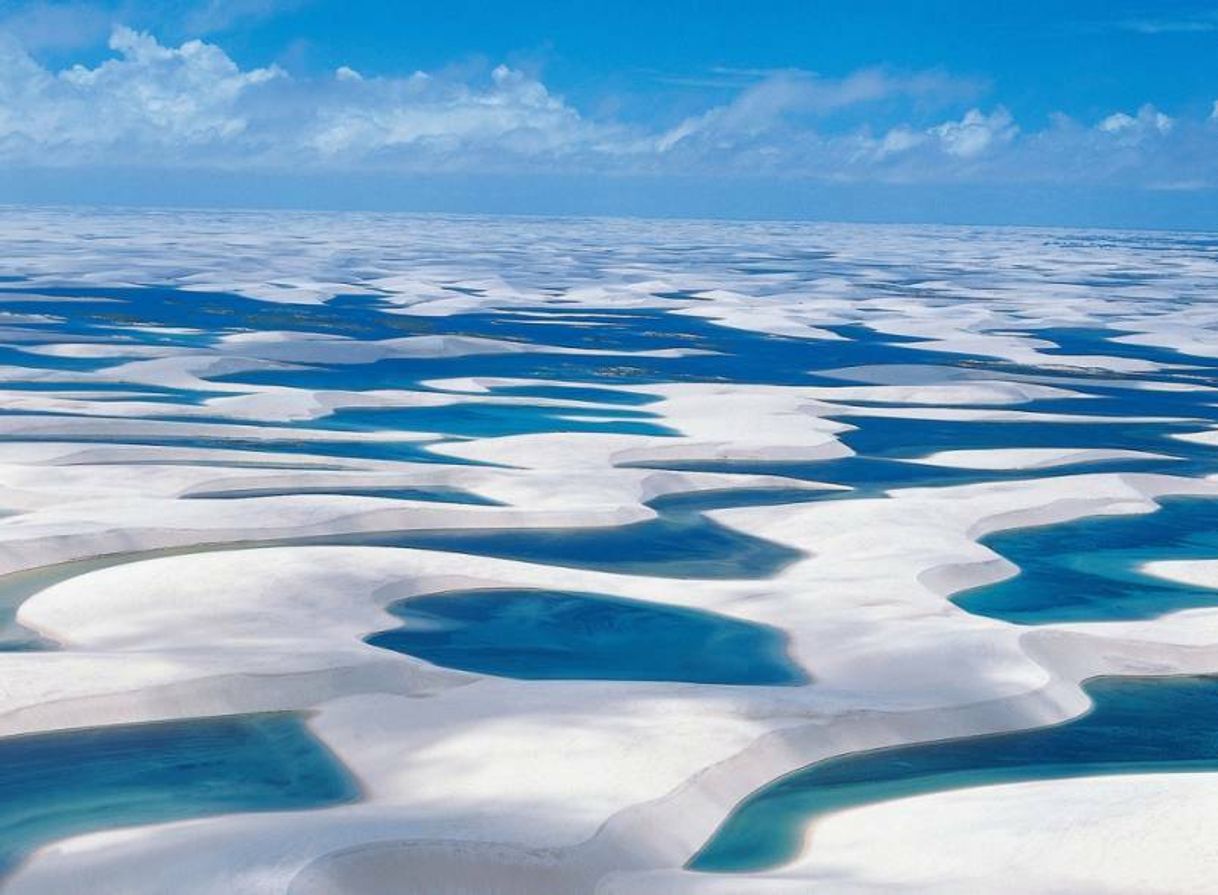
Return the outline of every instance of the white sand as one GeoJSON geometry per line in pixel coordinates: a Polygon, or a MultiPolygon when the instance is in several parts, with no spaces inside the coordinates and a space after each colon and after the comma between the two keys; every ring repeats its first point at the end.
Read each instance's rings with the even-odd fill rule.
{"type": "Polygon", "coordinates": [[[1173,459],[1168,455],[1141,451],[1114,449],[1004,448],[992,449],[960,450],[941,451],[913,461],[921,464],[941,467],[986,470],[1046,469],[1062,466],[1123,459],[1152,460],[1173,459]]]}
{"type": "MultiPolygon", "coordinates": [[[[1079,683],[1098,674],[1194,674],[1218,670],[1218,609],[1132,622],[1019,627],[961,611],[951,594],[1019,571],[978,541],[989,532],[1105,514],[1152,513],[1163,495],[1218,495],[1218,481],[1108,471],[1037,479],[1038,468],[1160,456],[1121,450],[944,450],[917,462],[975,470],[1028,470],[1020,481],[892,491],[891,495],[714,511],[717,523],[800,550],[804,556],[768,580],[691,580],[601,573],[431,551],[319,546],[218,549],[307,536],[393,530],[612,526],[654,519],[646,502],[665,494],[747,487],[819,489],[809,481],[632,467],[707,459],[815,461],[850,455],[841,434],[891,417],[1106,424],[1119,445],[1121,419],[1019,409],[1040,399],[1086,402],[1086,385],[1165,366],[1118,355],[1056,353],[1043,327],[1100,327],[1201,356],[1211,318],[1195,309],[1218,281],[1212,258],[1164,268],[1155,253],[1130,247],[1068,246],[1045,232],[976,231],[589,221],[575,240],[556,223],[279,215],[107,216],[108,250],[78,250],[98,222],[57,212],[0,213],[0,236],[31,291],[67,283],[165,282],[194,291],[233,290],[259,301],[309,306],[338,293],[379,294],[407,319],[506,309],[520,321],[559,311],[594,333],[606,310],[668,308],[704,324],[809,340],[809,364],[841,342],[843,324],[916,340],[907,348],[995,358],[1033,367],[1010,378],[991,368],[882,366],[837,371],[842,387],[693,383],[629,386],[673,435],[549,434],[439,442],[436,458],[480,460],[496,467],[338,458],[276,451],[288,441],[423,441],[429,433],[353,433],[272,423],[318,420],[343,407],[441,407],[467,401],[592,408],[596,402],[521,399],[494,393],[527,380],[471,376],[359,393],[213,382],[221,374],[404,357],[461,357],[526,350],[520,342],[419,334],[373,342],[295,330],[232,332],[213,344],[139,346],[138,358],[93,373],[8,368],[0,378],[61,385],[47,392],[0,389],[0,407],[26,412],[2,423],[0,491],[0,571],[48,576],[18,610],[19,622],[63,646],[59,651],[0,654],[0,735],[275,709],[308,712],[310,728],[360,780],[361,800],[325,810],[223,816],[88,834],[45,845],[12,875],[5,892],[56,895],[81,888],[124,895],[558,893],[981,892],[1204,892],[1212,876],[1215,787],[1205,775],[1104,778],[983,787],[870,806],[823,819],[797,862],[743,879],[680,870],[740,799],[798,766],[856,750],[1056,723],[1087,710],[1079,683]],[[384,607],[404,597],[471,587],[528,587],[588,591],[716,612],[781,629],[812,683],[798,688],[497,679],[449,670],[362,643],[369,633],[398,625],[384,607]],[[726,231],[742,253],[832,248],[832,264],[800,276],[741,273],[703,254],[675,264],[663,245],[721,245],[726,231]],[[473,506],[311,493],[215,500],[197,494],[373,486],[461,488],[503,505],[473,506]],[[221,391],[198,405],[161,405],[139,393],[142,385],[221,391]],[[1112,269],[1156,274],[1126,291],[1074,282],[1112,269]],[[256,440],[259,451],[194,447],[196,438],[256,440]],[[115,384],[134,394],[88,396],[87,381],[115,384]],[[179,437],[172,447],[118,444],[117,439],[179,437]]],[[[26,353],[31,367],[52,357],[96,357],[121,347],[65,339],[26,353]]],[[[1215,587],[1214,562],[1148,563],[1148,574],[1215,587]]],[[[631,352],[536,345],[529,350],[630,364],[631,352]]],[[[673,340],[634,357],[696,356],[702,342],[673,340]]]]}

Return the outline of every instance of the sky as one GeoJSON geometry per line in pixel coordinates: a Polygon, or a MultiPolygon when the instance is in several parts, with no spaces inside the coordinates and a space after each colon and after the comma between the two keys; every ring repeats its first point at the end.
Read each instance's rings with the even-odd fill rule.
{"type": "Polygon", "coordinates": [[[1024,0],[1018,3],[983,0],[801,0],[649,0],[414,3],[408,0],[0,0],[0,202],[231,206],[431,211],[1218,228],[1218,0],[1024,0]]]}

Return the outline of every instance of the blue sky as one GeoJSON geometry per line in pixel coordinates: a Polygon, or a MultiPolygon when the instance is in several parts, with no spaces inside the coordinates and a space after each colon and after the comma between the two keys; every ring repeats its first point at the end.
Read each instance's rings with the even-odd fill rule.
{"type": "Polygon", "coordinates": [[[1218,2],[880,2],[617,0],[612,3],[543,2],[426,4],[361,0],[74,0],[67,2],[0,0],[0,201],[62,201],[557,213],[606,213],[870,220],[1218,227],[1218,2]]]}

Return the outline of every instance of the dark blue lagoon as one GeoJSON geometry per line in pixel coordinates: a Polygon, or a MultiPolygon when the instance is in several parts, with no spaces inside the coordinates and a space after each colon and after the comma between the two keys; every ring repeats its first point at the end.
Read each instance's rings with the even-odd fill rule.
{"type": "Polygon", "coordinates": [[[986,538],[985,543],[1019,567],[1019,573],[1010,579],[957,594],[954,601],[970,612],[1024,624],[1149,618],[1178,610],[1218,604],[1218,589],[1198,588],[1149,576],[1139,570],[1142,564],[1154,560],[1218,559],[1218,500],[1191,498],[1165,500],[1156,513],[1091,517],[1068,523],[1009,531],[986,538]]]}
{"type": "Polygon", "coordinates": [[[763,578],[772,576],[803,555],[800,551],[719,525],[697,512],[675,511],[647,521],[603,528],[538,529],[534,528],[405,531],[324,539],[329,543],[349,543],[440,550],[601,571],[678,578],[763,578]]]}
{"type": "Polygon", "coordinates": [[[676,433],[654,421],[658,419],[652,414],[615,405],[602,407],[558,407],[523,405],[506,405],[469,402],[436,407],[345,409],[309,424],[321,428],[357,431],[404,431],[481,438],[545,432],[600,432],[662,436],[676,433]]]}
{"type": "Polygon", "coordinates": [[[369,636],[368,643],[459,670],[524,679],[579,679],[661,681],[746,685],[795,685],[808,682],[806,675],[786,656],[786,639],[778,630],[708,612],[594,594],[521,589],[463,591],[409,598],[390,608],[404,622],[402,627],[369,636]]]}
{"type": "MultiPolygon", "coordinates": [[[[777,384],[807,384],[824,381],[814,370],[869,364],[956,362],[962,357],[904,347],[908,339],[881,334],[860,326],[830,326],[844,339],[811,343],[806,340],[724,327],[690,316],[635,309],[605,312],[596,327],[541,325],[504,313],[460,315],[427,321],[436,334],[506,339],[532,350],[447,357],[392,358],[361,365],[310,364],[306,369],[262,370],[214,377],[216,381],[279,385],[315,389],[361,389],[415,387],[426,381],[451,377],[490,376],[564,381],[573,387],[611,389],[616,384],[724,381],[777,384]],[[631,352],[675,347],[697,349],[705,353],[682,356],[642,356],[631,352]],[[596,349],[597,354],[548,354],[545,345],[596,349]]],[[[533,310],[554,323],[567,322],[563,313],[541,307],[533,310]]],[[[373,305],[362,310],[374,322],[399,316],[377,313],[373,305]]],[[[311,331],[325,331],[317,320],[311,331]]],[[[385,332],[379,338],[404,334],[385,332]]]]}
{"type": "Polygon", "coordinates": [[[859,454],[869,457],[890,457],[915,458],[947,450],[1009,448],[1134,449],[1155,453],[1178,454],[1187,449],[1187,443],[1172,439],[1170,435],[1197,431],[1203,425],[1198,421],[1147,423],[1123,423],[1118,420],[1069,422],[1024,418],[1017,421],[971,421],[843,416],[842,420],[860,428],[842,434],[841,439],[859,454]]]}
{"type": "Polygon", "coordinates": [[[863,752],[818,762],[777,780],[742,801],[689,865],[691,869],[718,872],[745,872],[767,868],[792,860],[799,851],[808,822],[832,812],[867,804],[952,789],[1022,781],[1119,774],[1218,771],[1218,677],[1177,677],[1158,679],[1096,679],[1085,686],[1094,706],[1089,713],[1058,726],[997,735],[956,739],[863,752]]]}
{"type": "Polygon", "coordinates": [[[159,823],[233,812],[299,810],[332,805],[357,799],[358,787],[332,755],[310,735],[299,716],[286,712],[83,729],[0,739],[0,872],[10,871],[27,853],[47,842],[89,832],[125,826],[159,823]]]}
{"type": "Polygon", "coordinates": [[[549,385],[526,385],[504,386],[491,389],[492,393],[498,396],[546,398],[570,401],[579,401],[601,405],[644,405],[659,400],[658,396],[648,394],[604,387],[547,384],[549,385]]]}

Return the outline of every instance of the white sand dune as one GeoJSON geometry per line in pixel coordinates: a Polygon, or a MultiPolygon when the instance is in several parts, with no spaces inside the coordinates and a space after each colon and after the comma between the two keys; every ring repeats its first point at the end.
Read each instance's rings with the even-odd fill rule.
{"type": "MultiPolygon", "coordinates": [[[[1190,675],[1218,671],[1218,607],[1134,621],[1017,625],[964,611],[952,595],[1020,571],[980,541],[993,532],[1099,516],[1154,513],[1164,497],[1218,497],[1218,479],[1128,471],[1120,463],[1181,456],[1218,438],[1207,430],[1153,452],[1122,447],[1123,427],[1182,419],[1176,409],[1134,414],[1089,390],[1133,388],[1164,402],[1212,388],[1189,362],[1211,356],[1212,312],[1191,309],[1218,284],[1212,252],[1175,267],[1134,244],[1069,246],[1060,233],[596,221],[580,223],[280,215],[107,216],[108,248],[77,251],[97,221],[53,211],[0,212],[0,240],[25,289],[157,282],[200,295],[229,290],[274,312],[265,330],[226,319],[215,331],[115,320],[113,343],[75,336],[22,343],[20,330],[54,324],[9,320],[22,362],[0,372],[0,598],[22,626],[58,648],[0,654],[0,736],[262,711],[306,712],[309,729],[359,781],[359,799],[324,809],[223,815],[94,832],[44,844],[5,880],[4,893],[122,892],[126,895],[440,895],[654,895],[823,892],[1206,892],[1217,862],[1207,823],[1218,804],[1218,778],[1208,774],[1123,776],[982,786],[860,807],[818,820],[793,863],[741,877],[681,869],[742,799],[791,770],[849,752],[1055,724],[1089,709],[1081,683],[1098,675],[1190,675]],[[363,642],[400,622],[386,607],[408,597],[476,587],[582,591],[716,613],[783,632],[789,660],[809,676],[802,686],[740,686],[645,681],[523,680],[456,671],[363,642]],[[390,532],[609,528],[657,520],[657,497],[739,489],[800,489],[825,499],[707,511],[711,522],[797,557],[768,577],[704,578],[618,573],[433,550],[309,543],[308,539],[390,532]],[[809,464],[851,457],[850,432],[892,420],[1101,426],[1112,447],[944,449],[902,461],[978,473],[974,483],[859,493],[800,477],[677,470],[707,460],[809,464]],[[346,408],[460,408],[466,404],[543,408],[570,419],[645,422],[668,434],[542,431],[494,438],[385,428],[325,428],[325,419],[346,408]],[[329,388],[241,383],[240,374],[338,374],[386,359],[454,360],[423,381],[329,388]],[[408,335],[386,338],[312,331],[307,313],[337,294],[378,297],[408,335]],[[559,323],[611,334],[625,309],[680,319],[688,339],[657,326],[640,348],[564,346],[559,323]],[[661,362],[713,362],[715,337],[754,339],[739,378],[698,372],[663,381],[661,362]],[[410,330],[470,314],[492,315],[554,335],[537,341],[410,330]],[[766,251],[795,257],[819,245],[833,261],[795,274],[743,273],[725,259],[766,251]],[[371,488],[464,490],[489,505],[395,499],[366,492],[371,488]],[[476,361],[545,357],[544,376],[482,375],[476,361]],[[397,443],[426,449],[432,463],[358,456],[360,447],[397,443]],[[878,335],[893,361],[834,354],[862,331],[878,335]],[[1081,283],[1079,271],[1146,274],[1129,292],[1081,283]],[[614,389],[637,404],[511,388],[614,389]],[[1180,364],[1135,355],[1138,345],[1176,348],[1180,364]],[[1073,349],[1057,330],[1114,336],[1073,349]],[[565,380],[562,365],[592,360],[594,376],[565,380]],[[158,401],[159,388],[204,392],[194,401],[158,401]],[[188,341],[122,342],[154,331],[188,341]],[[96,369],[54,363],[122,359],[96,369]],[[790,370],[824,368],[806,385],[790,370]]],[[[1215,560],[1148,561],[1148,575],[1218,588],[1215,560]]]]}

